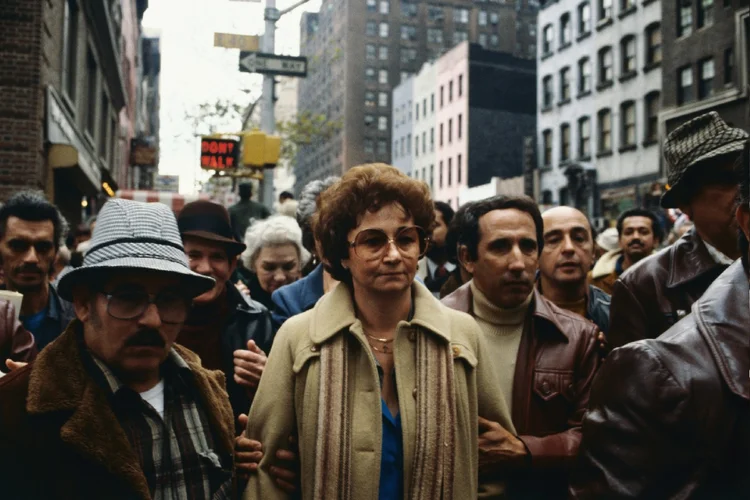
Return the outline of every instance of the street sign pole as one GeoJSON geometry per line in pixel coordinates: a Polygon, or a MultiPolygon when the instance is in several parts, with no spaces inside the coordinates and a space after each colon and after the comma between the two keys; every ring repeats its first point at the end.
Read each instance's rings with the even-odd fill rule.
{"type": "MultiPolygon", "coordinates": [[[[264,74],[263,79],[263,96],[261,112],[261,130],[267,134],[272,135],[275,131],[275,112],[273,99],[274,83],[274,76],[269,74],[264,74]]],[[[276,22],[280,16],[278,9],[276,9],[276,0],[266,0],[266,5],[264,17],[265,21],[265,32],[263,38],[263,49],[265,53],[271,54],[275,54],[275,36],[276,22]]],[[[274,173],[273,169],[265,169],[262,183],[261,200],[269,209],[273,210],[274,198],[274,173]]]]}

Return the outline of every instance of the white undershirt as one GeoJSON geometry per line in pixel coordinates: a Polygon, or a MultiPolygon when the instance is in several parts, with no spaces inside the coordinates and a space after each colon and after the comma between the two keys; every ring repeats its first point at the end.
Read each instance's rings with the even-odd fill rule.
{"type": "Polygon", "coordinates": [[[151,389],[147,391],[139,393],[142,399],[153,407],[153,409],[164,419],[164,381],[160,380],[158,384],[151,389]]]}

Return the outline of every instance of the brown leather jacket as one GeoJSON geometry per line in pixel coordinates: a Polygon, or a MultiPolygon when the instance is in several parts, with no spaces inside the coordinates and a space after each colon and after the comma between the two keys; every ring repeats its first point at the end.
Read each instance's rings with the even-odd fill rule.
{"type": "Polygon", "coordinates": [[[590,409],[583,422],[579,462],[572,481],[571,493],[574,498],[589,499],[750,498],[750,383],[750,337],[746,328],[750,313],[748,280],[741,263],[737,262],[719,277],[692,309],[692,313],[657,339],[642,340],[613,351],[598,374],[591,393],[590,409]]]}
{"type": "Polygon", "coordinates": [[[611,301],[610,330],[608,336],[610,348],[615,348],[640,339],[656,338],[690,312],[691,307],[703,294],[717,277],[727,268],[715,262],[695,230],[691,230],[673,245],[643,260],[623,273],[615,284],[611,301]]]}
{"type": "MultiPolygon", "coordinates": [[[[572,313],[558,308],[535,290],[519,351],[516,365],[513,394],[512,419],[520,438],[530,452],[529,467],[515,475],[508,492],[511,498],[565,498],[567,494],[569,468],[575,462],[580,438],[580,424],[588,404],[590,388],[599,364],[596,341],[598,330],[594,324],[572,313]]],[[[473,315],[473,299],[469,282],[442,300],[446,306],[473,315]]]]}
{"type": "Polygon", "coordinates": [[[33,335],[25,329],[21,323],[16,319],[16,314],[15,309],[12,303],[8,301],[0,299],[0,371],[4,372],[8,372],[5,362],[6,358],[15,361],[29,362],[36,358],[37,350],[33,335]]]}

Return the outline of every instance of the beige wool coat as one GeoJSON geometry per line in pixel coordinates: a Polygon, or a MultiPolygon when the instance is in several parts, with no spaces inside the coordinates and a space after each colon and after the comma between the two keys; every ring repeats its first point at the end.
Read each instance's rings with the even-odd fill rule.
{"type": "MultiPolygon", "coordinates": [[[[320,346],[339,335],[351,335],[356,339],[349,353],[351,417],[352,496],[360,500],[378,500],[382,439],[381,391],[376,364],[355,311],[350,289],[343,283],[320,300],[313,309],[288,320],[278,333],[250,412],[246,435],[263,443],[264,455],[257,473],[252,476],[242,498],[270,500],[290,497],[276,486],[269,472],[277,450],[288,447],[289,435],[298,435],[301,477],[302,499],[312,498],[314,488],[315,450],[320,382],[320,346]]],[[[492,363],[485,359],[486,351],[479,327],[469,315],[446,308],[420,283],[414,282],[414,316],[410,322],[400,321],[394,343],[395,371],[403,433],[404,492],[410,491],[413,459],[416,447],[416,391],[420,390],[416,382],[416,332],[436,336],[450,344],[453,353],[457,420],[453,499],[476,499],[478,484],[478,414],[499,423],[515,434],[507,404],[496,386],[492,363]]]]}

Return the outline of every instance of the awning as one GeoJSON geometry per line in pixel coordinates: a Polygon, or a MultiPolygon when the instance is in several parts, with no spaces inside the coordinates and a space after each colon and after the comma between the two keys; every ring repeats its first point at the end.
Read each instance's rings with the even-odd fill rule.
{"type": "Polygon", "coordinates": [[[182,195],[177,193],[140,190],[120,190],[116,192],[116,197],[126,199],[143,202],[157,202],[162,203],[170,207],[175,213],[179,213],[186,204],[200,199],[207,200],[210,198],[206,195],[182,195]]]}

